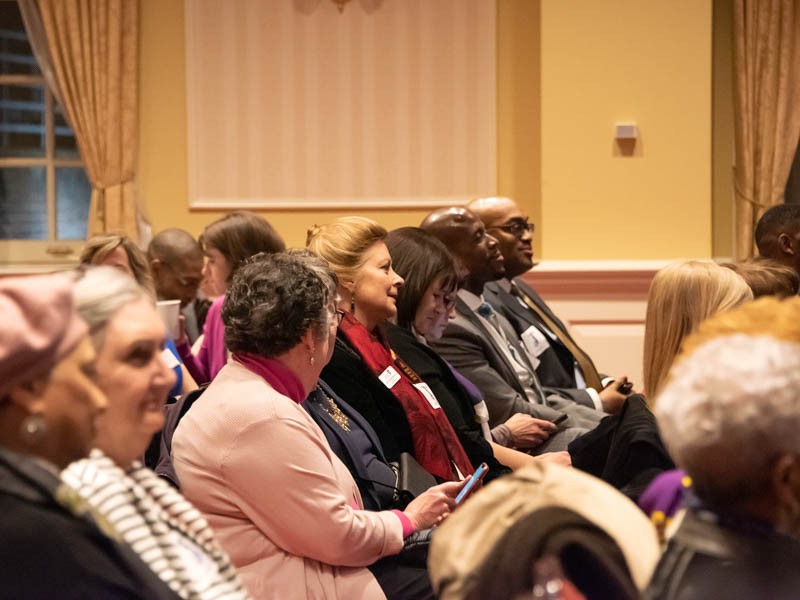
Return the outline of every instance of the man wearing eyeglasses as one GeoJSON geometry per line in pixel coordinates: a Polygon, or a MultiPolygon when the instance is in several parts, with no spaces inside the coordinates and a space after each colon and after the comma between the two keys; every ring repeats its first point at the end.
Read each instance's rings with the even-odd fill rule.
{"type": "Polygon", "coordinates": [[[192,342],[197,338],[202,330],[202,319],[198,319],[198,306],[196,305],[198,289],[201,283],[204,258],[198,242],[186,231],[175,227],[159,232],[149,244],[147,254],[158,300],[180,300],[182,313],[184,314],[187,334],[192,342]]]}
{"type": "Polygon", "coordinates": [[[599,375],[591,359],[574,341],[565,327],[534,289],[518,277],[533,268],[532,242],[534,226],[512,199],[505,197],[476,198],[467,207],[480,218],[489,234],[496,239],[498,248],[504,259],[505,276],[485,285],[484,294],[486,300],[512,324],[543,386],[551,388],[581,404],[611,413],[617,413],[628,393],[618,392],[618,387],[627,381],[627,377],[604,378],[599,375]]]}

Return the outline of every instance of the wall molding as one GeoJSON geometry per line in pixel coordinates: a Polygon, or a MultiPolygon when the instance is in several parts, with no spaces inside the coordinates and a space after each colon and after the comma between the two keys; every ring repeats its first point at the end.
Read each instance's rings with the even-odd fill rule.
{"type": "Polygon", "coordinates": [[[521,277],[533,286],[545,299],[598,300],[646,299],[651,281],[656,272],[672,261],[544,261],[521,277]]]}

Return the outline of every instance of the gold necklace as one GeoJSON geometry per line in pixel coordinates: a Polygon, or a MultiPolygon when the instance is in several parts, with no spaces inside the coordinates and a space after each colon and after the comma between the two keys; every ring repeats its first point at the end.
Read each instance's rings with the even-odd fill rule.
{"type": "Polygon", "coordinates": [[[331,410],[326,406],[322,407],[330,416],[342,429],[349,433],[350,431],[349,420],[347,416],[342,412],[340,408],[330,396],[323,391],[323,395],[331,410]]]}

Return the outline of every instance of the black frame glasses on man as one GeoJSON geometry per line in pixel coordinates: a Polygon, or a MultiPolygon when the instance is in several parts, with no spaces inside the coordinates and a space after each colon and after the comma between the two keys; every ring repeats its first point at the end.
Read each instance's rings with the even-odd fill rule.
{"type": "Polygon", "coordinates": [[[535,229],[535,224],[530,222],[526,219],[514,219],[501,225],[495,225],[488,228],[489,229],[499,229],[516,237],[521,237],[524,233],[526,231],[532,235],[535,229]]]}

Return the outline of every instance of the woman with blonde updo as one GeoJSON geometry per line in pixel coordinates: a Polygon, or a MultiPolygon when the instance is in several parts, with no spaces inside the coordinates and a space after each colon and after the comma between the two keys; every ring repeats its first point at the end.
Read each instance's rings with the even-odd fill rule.
{"type": "Polygon", "coordinates": [[[705,319],[717,313],[731,309],[754,297],[746,282],[738,274],[711,261],[688,260],[675,262],[662,269],[655,275],[649,291],[645,327],[644,352],[644,379],[645,389],[651,404],[665,383],[669,371],[684,339],[705,319]]]}
{"type": "Polygon", "coordinates": [[[309,232],[308,249],[327,261],[338,278],[339,307],[345,313],[338,330],[332,359],[320,376],[337,394],[351,404],[374,427],[388,461],[396,461],[403,452],[411,453],[424,468],[442,481],[460,479],[472,472],[472,465],[449,421],[430,390],[414,371],[390,349],[381,326],[397,315],[397,295],[403,280],[392,268],[392,260],[385,242],[387,231],[375,221],[361,217],[344,217],[322,227],[315,227],[309,232]]]}

